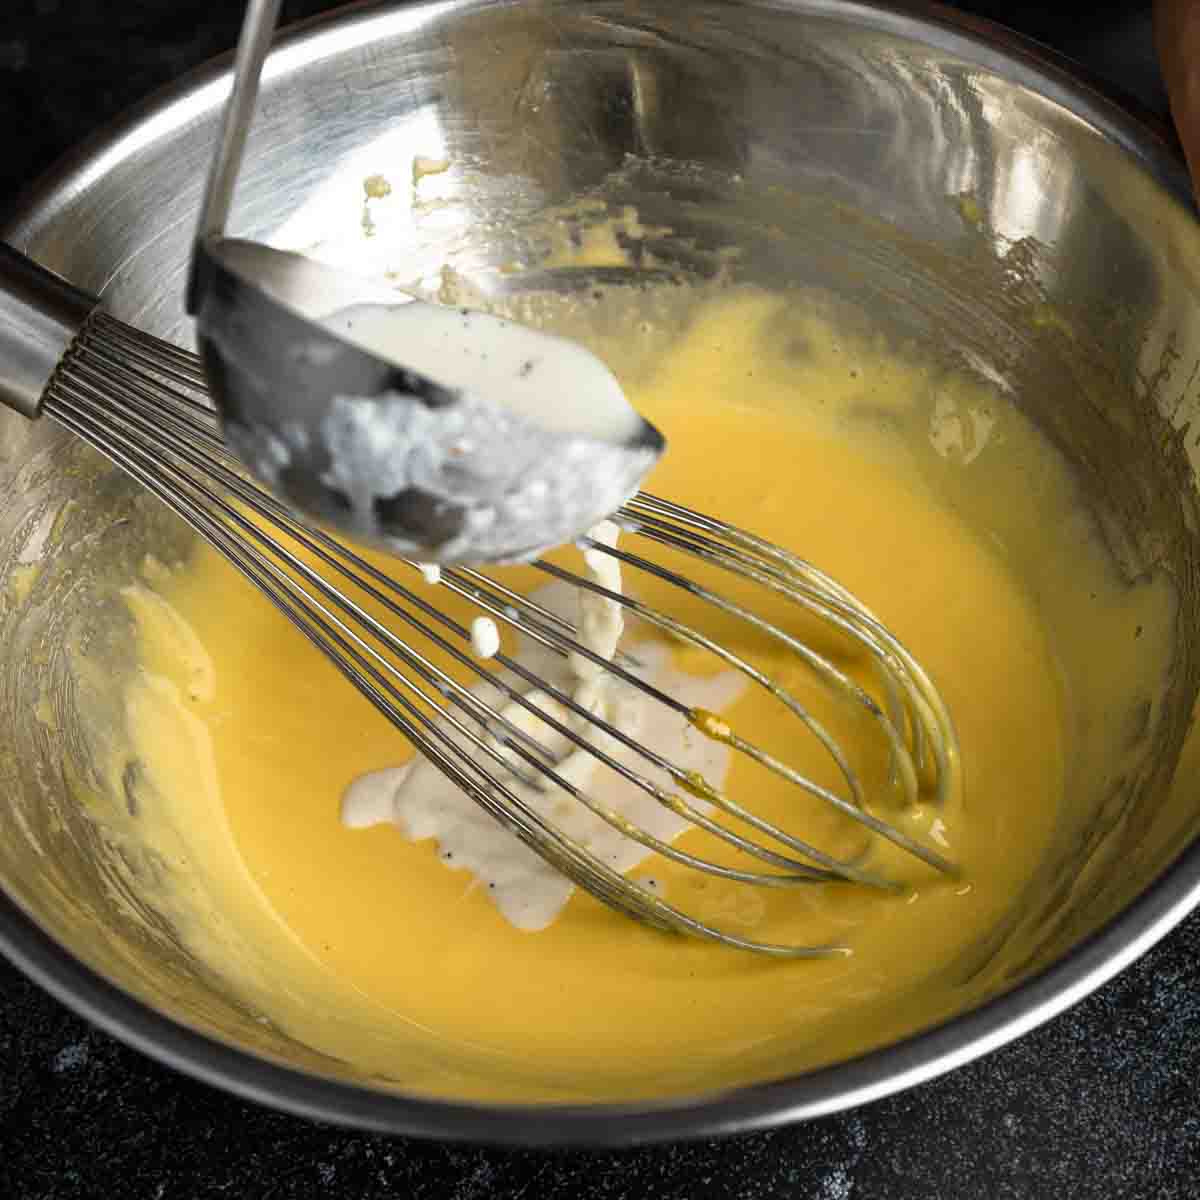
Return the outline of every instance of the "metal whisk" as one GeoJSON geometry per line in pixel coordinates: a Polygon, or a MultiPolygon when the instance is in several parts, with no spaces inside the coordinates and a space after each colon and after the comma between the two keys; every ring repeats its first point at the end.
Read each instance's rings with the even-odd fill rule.
{"type": "MultiPolygon", "coordinates": [[[[82,305],[63,304],[68,315],[86,312],[72,336],[68,319],[43,328],[42,362],[59,337],[67,347],[45,373],[35,402],[36,363],[25,372],[22,390],[0,377],[0,400],[28,416],[46,415],[76,434],[164,502],[260,590],[425,757],[546,862],[614,909],[656,927],[778,956],[811,957],[843,953],[844,947],[777,944],[749,939],[697,918],[613,869],[525,802],[517,785],[532,779],[569,797],[665,860],[735,883],[776,888],[840,882],[895,891],[901,885],[873,869],[866,850],[839,858],[761,816],[707,780],[674,764],[667,748],[643,745],[507,654],[484,660],[471,652],[471,629],[430,602],[428,589],[409,589],[335,538],[304,523],[247,478],[223,442],[197,357],[82,305]],[[708,834],[714,846],[735,848],[734,865],[661,840],[628,822],[558,770],[560,764],[539,741],[434,662],[420,645],[431,645],[560,737],[708,834]],[[548,695],[571,715],[565,722],[535,705],[522,685],[548,695]],[[387,616],[377,618],[358,596],[387,616]]],[[[936,689],[910,653],[851,594],[811,565],[772,543],[664,499],[641,494],[613,517],[634,540],[696,565],[689,575],[629,549],[587,543],[692,604],[699,604],[806,668],[808,676],[871,726],[888,760],[893,805],[943,804],[959,785],[958,748],[952,722],[936,689]],[[779,605],[818,623],[871,667],[878,699],[830,655],[801,640],[772,616],[779,605]],[[754,584],[755,594],[770,598],[768,614],[704,581],[714,575],[754,584]]],[[[588,578],[549,561],[536,564],[548,577],[617,601],[634,617],[680,644],[697,647],[772,696],[835,765],[839,787],[821,785],[704,710],[692,709],[641,677],[627,655],[608,662],[584,645],[574,624],[504,585],[493,573],[463,568],[444,571],[441,584],[485,614],[556,653],[581,655],[766,771],[834,808],[872,839],[884,839],[939,872],[953,877],[956,864],[874,812],[860,771],[808,703],[772,676],[755,656],[633,596],[612,593],[588,578]]],[[[28,292],[2,297],[6,305],[35,303],[28,292]]]]}

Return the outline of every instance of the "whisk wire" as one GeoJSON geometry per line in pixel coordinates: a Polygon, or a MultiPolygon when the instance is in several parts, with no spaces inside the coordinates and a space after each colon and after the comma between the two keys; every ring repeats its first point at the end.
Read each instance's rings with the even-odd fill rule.
{"type": "MultiPolygon", "coordinates": [[[[865,866],[863,854],[842,860],[764,818],[503,652],[489,666],[467,651],[469,628],[320,529],[311,528],[246,478],[223,442],[197,357],[100,314],[93,316],[47,388],[43,411],[99,451],[162,501],[261,591],[428,760],[549,864],[611,907],[654,926],[776,956],[807,957],[844,953],[844,947],[778,944],[747,938],[699,919],[625,876],[567,835],[508,783],[559,790],[622,834],[671,862],[734,882],[774,888],[846,881],[891,890],[900,885],[865,866]],[[563,773],[561,761],[514,717],[519,712],[709,836],[762,866],[737,867],[676,846],[631,823],[563,773]],[[468,687],[387,624],[393,618],[470,673],[477,683],[468,687]],[[646,771],[659,772],[678,792],[655,781],[646,771]],[[379,605],[383,619],[363,606],[379,605]]],[[[770,619],[657,561],[588,538],[581,543],[692,597],[795,656],[819,682],[867,715],[885,736],[893,785],[904,805],[919,801],[922,777],[932,780],[934,804],[944,804],[957,786],[957,744],[946,708],[920,665],[862,604],[816,568],[776,545],[662,498],[639,494],[613,519],[652,544],[760,586],[816,618],[867,655],[879,678],[882,704],[831,660],[770,619]]],[[[551,578],[620,605],[637,619],[707,653],[774,697],[802,722],[833,763],[848,795],[817,782],[709,715],[689,707],[641,675],[636,654],[620,650],[610,661],[587,646],[570,620],[475,568],[451,568],[441,574],[444,588],[558,656],[579,656],[715,739],[947,876],[957,872],[953,862],[869,810],[861,781],[833,734],[793,693],[735,650],[661,609],[544,560],[534,565],[551,578]]]]}
{"type": "MultiPolygon", "coordinates": [[[[155,461],[136,449],[121,451],[104,432],[81,423],[79,408],[64,397],[55,404],[72,415],[65,423],[105,452],[177,511],[253,581],[322,648],[321,635],[329,639],[396,698],[395,690],[363,654],[367,654],[428,703],[434,702],[332,612],[262,554],[250,556],[246,542],[230,538],[222,524],[197,518],[193,509],[177,504],[155,473],[155,461]],[[292,601],[280,601],[279,587],[291,593],[292,601]],[[316,625],[320,632],[315,635],[309,623],[316,625]]],[[[308,582],[369,629],[408,665],[445,697],[450,690],[481,724],[491,721],[494,732],[495,714],[453,679],[428,664],[361,608],[355,605],[206,486],[176,472],[174,466],[158,464],[180,484],[224,513],[226,519],[240,527],[244,535],[269,545],[273,553],[307,578],[308,582]]],[[[627,836],[679,863],[740,882],[762,882],[780,886],[793,882],[837,878],[761,848],[710,822],[689,806],[692,818],[731,844],[771,863],[797,872],[794,876],[766,875],[720,866],[679,850],[633,826],[522,750],[520,756],[627,836]]],[[[572,737],[572,730],[537,709],[523,695],[487,672],[455,646],[420,624],[419,630],[493,685],[502,687],[510,698],[535,713],[561,735],[572,737]]],[[[452,725],[456,733],[503,768],[511,766],[493,748],[445,709],[439,718],[452,725]]],[[[606,764],[665,803],[671,798],[622,764],[590,746],[586,747],[606,764]]],[[[281,509],[278,522],[326,562],[345,573],[345,568],[308,539],[303,528],[281,509]]],[[[256,487],[220,469],[211,468],[232,490],[257,502],[256,487]]],[[[519,738],[537,754],[546,753],[539,743],[505,720],[507,743],[519,738]]],[[[402,724],[406,736],[424,746],[426,738],[385,703],[384,714],[402,724]]],[[[124,413],[117,420],[133,423],[141,437],[155,441],[156,431],[124,413]]],[[[397,589],[436,617],[446,620],[466,636],[465,630],[406,590],[397,589]]],[[[428,717],[402,698],[403,705],[428,733],[433,727],[428,717]]],[[[369,593],[406,621],[412,618],[374,588],[369,593]]],[[[186,447],[168,447],[186,461],[197,459],[186,447]]],[[[555,691],[555,696],[587,716],[568,694],[555,691]]],[[[539,682],[514,660],[510,665],[532,682],[539,682]]],[[[339,546],[338,550],[364,567],[369,566],[339,546]]],[[[274,508],[277,503],[268,497],[262,500],[263,509],[274,508]]],[[[506,797],[523,809],[524,805],[506,790],[506,797]]],[[[632,749],[640,744],[624,739],[632,749]]],[[[436,758],[441,766],[445,758],[440,754],[436,758]]],[[[379,707],[377,694],[369,695],[379,707]]]]}
{"type": "Polygon", "coordinates": [[[587,875],[601,899],[664,928],[677,927],[661,917],[652,898],[642,904],[632,903],[617,883],[622,879],[601,863],[583,863],[585,856],[555,828],[545,823],[522,799],[491,778],[473,758],[457,754],[458,748],[439,736],[435,721],[406,697],[323,616],[321,606],[309,596],[296,600],[297,587],[205,512],[195,510],[158,478],[156,464],[147,456],[115,443],[101,426],[69,398],[65,389],[50,407],[57,420],[98,449],[167,504],[263,592],[296,627],[327,655],[334,646],[347,657],[334,660],[354,686],[434,763],[479,804],[570,877],[595,870],[615,876],[611,880],[587,875]]]}

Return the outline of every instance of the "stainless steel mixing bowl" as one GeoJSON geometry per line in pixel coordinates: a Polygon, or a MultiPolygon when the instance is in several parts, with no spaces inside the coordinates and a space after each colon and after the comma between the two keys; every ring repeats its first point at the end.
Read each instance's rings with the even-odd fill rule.
{"type": "MultiPolygon", "coordinates": [[[[232,231],[348,262],[384,263],[406,280],[430,280],[445,263],[484,291],[513,286],[498,268],[515,260],[536,266],[546,252],[544,210],[586,199],[610,212],[635,205],[643,231],[634,239],[658,271],[810,286],[852,303],[882,329],[1001,380],[1072,464],[1121,572],[1169,571],[1178,591],[1173,664],[1162,705],[1130,711],[1120,770],[1085,770],[1112,749],[1089,743],[1087,682],[1106,670],[1103,647],[1065,647],[1063,667],[1080,700],[1070,787],[1090,787],[1087,819],[1064,825],[1032,888],[977,956],[976,972],[990,971],[986,1002],[900,1044],[809,1074],[788,1073],[734,1091],[650,1105],[525,1109],[425,1099],[321,1057],[241,1003],[209,965],[192,960],[153,903],[156,865],[104,834],[103,814],[130,798],[106,792],[91,760],[120,730],[119,685],[131,666],[128,625],[113,592],[146,550],[180,543],[181,531],[122,478],[51,425],[0,416],[0,880],[0,945],[38,981],[102,1026],[177,1067],[251,1097],[322,1118],[403,1132],[508,1142],[622,1142],[701,1135],[804,1118],[859,1103],[929,1078],[1017,1036],[1095,988],[1169,930],[1200,898],[1198,747],[1189,734],[1198,681],[1197,443],[1200,358],[1200,242],[1180,158],[1167,137],[1041,52],[993,28],[926,7],[809,0],[445,1],[409,7],[365,6],[288,34],[271,60],[232,231]],[[409,203],[412,158],[449,159],[452,169],[429,179],[435,203],[409,203]],[[79,641],[96,669],[79,675],[62,648],[79,641]]],[[[190,78],[87,147],[34,187],[5,230],[10,241],[84,287],[103,291],[115,313],[164,337],[189,340],[181,306],[189,237],[227,75],[219,64],[190,78]]],[[[629,286],[632,271],[534,271],[543,286],[629,286]]],[[[1047,619],[1064,632],[1071,619],[1047,598],[1047,619]]]]}

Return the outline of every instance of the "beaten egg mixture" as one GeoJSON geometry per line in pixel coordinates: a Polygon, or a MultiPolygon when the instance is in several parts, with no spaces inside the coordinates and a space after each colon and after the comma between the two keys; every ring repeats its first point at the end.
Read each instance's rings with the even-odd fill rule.
{"type": "MultiPolygon", "coordinates": [[[[706,302],[647,375],[627,385],[631,403],[666,434],[670,448],[647,489],[743,526],[812,560],[864,601],[924,665],[945,698],[960,737],[964,786],[942,812],[889,813],[962,865],[961,878],[946,878],[897,853],[877,858],[909,886],[899,896],[841,884],[764,890],[704,878],[660,859],[632,869],[670,901],[747,937],[849,947],[848,957],[782,962],[648,930],[613,914],[583,892],[567,893],[548,920],[520,926],[473,873],[445,856],[445,837],[411,837],[393,823],[342,822],[342,800],[360,780],[412,757],[405,741],[274,608],[205,545],[173,568],[151,564],[125,595],[138,624],[142,667],[127,696],[128,727],[154,803],[143,806],[140,833],[168,864],[176,895],[166,906],[188,948],[287,1036],[366,1074],[432,1093],[508,1099],[596,1099],[677,1094],[771,1077],[845,1058],[959,1009],[977,952],[1034,876],[1051,838],[1064,787],[1064,691],[1045,629],[1000,537],[979,526],[969,486],[945,494],[938,473],[981,471],[989,496],[1028,518],[1019,533],[1033,549],[1062,521],[1077,521],[1070,484],[1051,452],[998,393],[975,378],[938,372],[866,336],[850,335],[789,299],[745,290],[706,302]],[[1039,512],[1028,501],[1033,478],[1055,481],[1039,488],[1039,512]]],[[[852,850],[855,839],[827,811],[736,761],[720,764],[726,790],[751,808],[852,850]]],[[[734,728],[821,775],[795,720],[757,690],[736,689],[717,700],[734,728]]],[[[1114,609],[1126,603],[1097,546],[1077,556],[1077,583],[1114,609]]],[[[469,608],[396,563],[387,568],[470,624],[469,608]]],[[[669,669],[701,682],[713,672],[671,647],[669,669]]],[[[849,722],[837,734],[872,762],[863,725],[849,722]]],[[[529,567],[508,570],[510,586],[525,592],[545,582],[529,567]]],[[[672,601],[626,574],[625,586],[669,607],[672,601]]],[[[502,630],[505,651],[520,649],[509,630],[502,630]]]]}

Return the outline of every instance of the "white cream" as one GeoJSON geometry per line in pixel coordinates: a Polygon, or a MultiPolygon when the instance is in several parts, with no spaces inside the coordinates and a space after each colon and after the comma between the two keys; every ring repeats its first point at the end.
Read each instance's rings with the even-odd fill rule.
{"type": "Polygon", "coordinates": [[[615,376],[599,358],[580,344],[487,313],[414,301],[387,304],[367,303],[342,308],[322,318],[322,323],[358,347],[424,375],[446,388],[490,399],[548,431],[574,434],[621,444],[639,433],[642,419],[629,404],[615,376]]]}
{"type": "MultiPolygon", "coordinates": [[[[470,871],[509,922],[529,932],[548,927],[569,899],[575,887],[497,822],[426,759],[419,758],[400,767],[371,772],[354,781],[343,796],[342,821],[355,829],[390,821],[412,840],[435,839],[448,866],[470,871]]],[[[583,655],[573,652],[565,661],[524,638],[515,657],[585,709],[635,741],[652,747],[686,771],[698,771],[719,788],[728,769],[729,748],[696,734],[684,718],[660,705],[583,655]]],[[[504,719],[550,751],[558,775],[599,804],[668,844],[688,828],[690,823],[556,732],[515,701],[501,708],[504,719]]],[[[503,784],[548,823],[581,844],[619,873],[628,873],[653,852],[616,829],[559,786],[539,776],[526,783],[508,775],[503,784]]],[[[667,646],[646,641],[637,645],[638,676],[689,706],[720,711],[744,691],[745,681],[733,671],[699,679],[674,669],[667,646]]],[[[563,584],[551,584],[533,595],[535,602],[566,618],[575,606],[581,644],[605,661],[612,659],[623,631],[623,609],[616,600],[563,584]]],[[[653,770],[640,756],[540,690],[524,694],[527,701],[559,723],[587,737],[592,746],[667,789],[673,787],[666,774],[653,770]]],[[[622,585],[619,559],[590,547],[583,553],[590,580],[619,595],[622,585]]],[[[590,531],[595,542],[614,547],[619,529],[609,521],[590,531]]],[[[534,772],[509,748],[496,741],[491,744],[528,778],[534,772]]],[[[482,686],[475,693],[495,704],[494,689],[482,686]]],[[[482,762],[495,775],[495,762],[482,762]]]]}
{"type": "Polygon", "coordinates": [[[472,647],[475,654],[482,658],[493,658],[499,650],[501,642],[498,628],[492,619],[485,617],[478,617],[473,620],[470,632],[472,647]]]}
{"type": "Polygon", "coordinates": [[[416,564],[421,573],[424,578],[425,582],[431,585],[437,585],[441,580],[441,568],[438,563],[421,562],[416,564]]]}
{"type": "MultiPolygon", "coordinates": [[[[582,645],[605,661],[611,661],[624,630],[624,610],[620,602],[584,589],[580,589],[578,621],[582,645]]],[[[618,595],[622,594],[622,578],[620,560],[600,549],[585,547],[583,551],[584,564],[591,582],[618,595]]],[[[610,678],[600,665],[573,651],[568,660],[572,671],[581,682],[610,678]]],[[[616,547],[621,530],[612,520],[599,522],[589,533],[590,540],[610,548],[616,547]]]]}

